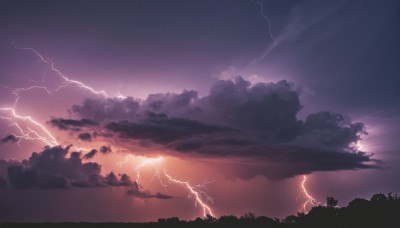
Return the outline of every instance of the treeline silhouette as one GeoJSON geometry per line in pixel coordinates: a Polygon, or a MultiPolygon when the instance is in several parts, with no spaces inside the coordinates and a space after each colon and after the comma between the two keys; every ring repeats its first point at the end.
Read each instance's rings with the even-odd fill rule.
{"type": "Polygon", "coordinates": [[[264,216],[257,216],[252,213],[246,213],[239,217],[231,215],[222,216],[218,219],[209,215],[203,218],[197,218],[189,221],[181,220],[177,217],[167,218],[160,218],[157,222],[137,223],[57,223],[6,223],[0,224],[0,227],[8,227],[15,224],[19,227],[28,227],[32,226],[43,227],[53,227],[56,225],[65,225],[68,227],[85,227],[91,225],[98,227],[250,227],[277,228],[316,227],[326,227],[330,228],[353,227],[381,227],[383,228],[400,227],[400,197],[396,194],[384,194],[380,193],[372,196],[370,200],[359,198],[354,199],[345,207],[337,207],[338,201],[332,197],[327,197],[326,205],[313,207],[307,214],[303,213],[297,213],[297,215],[291,215],[283,219],[271,218],[264,216]]]}

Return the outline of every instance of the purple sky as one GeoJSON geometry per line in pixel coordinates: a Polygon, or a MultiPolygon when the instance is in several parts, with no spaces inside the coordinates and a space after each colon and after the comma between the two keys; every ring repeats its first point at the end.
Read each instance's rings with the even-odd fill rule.
{"type": "Polygon", "coordinates": [[[211,208],[215,216],[230,214],[240,215],[246,212],[281,218],[296,213],[307,199],[301,189],[302,175],[307,175],[306,189],[318,201],[324,204],[326,196],[335,196],[343,206],[356,197],[369,197],[375,193],[399,192],[399,146],[400,109],[398,83],[400,53],[398,24],[400,4],[396,1],[294,1],[266,0],[262,2],[241,0],[229,1],[74,1],[14,1],[2,1],[0,9],[0,165],[0,221],[145,221],[174,216],[189,220],[204,214],[201,205],[194,206],[197,198],[184,185],[171,181],[166,174],[195,186],[206,182],[205,188],[194,189],[206,193],[212,200],[200,193],[200,199],[211,208]],[[163,160],[141,166],[147,159],[156,159],[162,155],[163,160]]]}

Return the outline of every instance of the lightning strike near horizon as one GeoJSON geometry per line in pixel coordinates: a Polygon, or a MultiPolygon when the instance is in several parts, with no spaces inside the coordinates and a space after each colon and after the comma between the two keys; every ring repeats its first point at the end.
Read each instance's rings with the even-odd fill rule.
{"type": "Polygon", "coordinates": [[[183,185],[185,188],[189,190],[190,195],[193,195],[195,199],[195,205],[200,204],[203,209],[203,215],[205,218],[208,214],[214,217],[214,215],[211,209],[202,199],[201,195],[205,195],[206,201],[214,202],[212,201],[214,200],[200,189],[206,185],[203,185],[193,186],[188,183],[190,182],[182,181],[172,177],[164,170],[163,175],[170,181],[179,184],[183,185]]]}
{"type": "MultiPolygon", "coordinates": [[[[205,186],[213,181],[207,181],[207,180],[202,183],[195,186],[190,185],[189,182],[179,180],[170,176],[164,168],[164,170],[161,175],[165,176],[168,181],[171,182],[182,185],[189,190],[189,198],[194,195],[195,203],[195,207],[198,203],[203,209],[203,215],[204,217],[208,215],[214,216],[214,215],[210,207],[204,201],[213,203],[213,198],[208,195],[203,189],[207,187],[205,186]],[[204,200],[202,199],[202,195],[206,199],[204,200]]],[[[148,165],[153,165],[162,161],[165,159],[161,156],[156,158],[147,158],[142,161],[135,169],[136,175],[136,183],[140,184],[139,183],[140,175],[140,169],[148,165]]],[[[160,172],[157,168],[155,171],[155,176],[158,176],[161,184],[165,189],[168,185],[163,182],[160,172]]]]}
{"type": "Polygon", "coordinates": [[[311,207],[320,205],[320,203],[313,197],[309,194],[306,188],[305,184],[307,180],[307,176],[305,175],[303,175],[303,179],[301,185],[302,191],[306,197],[307,199],[303,204],[301,209],[299,209],[305,213],[308,213],[307,207],[311,207]]]}

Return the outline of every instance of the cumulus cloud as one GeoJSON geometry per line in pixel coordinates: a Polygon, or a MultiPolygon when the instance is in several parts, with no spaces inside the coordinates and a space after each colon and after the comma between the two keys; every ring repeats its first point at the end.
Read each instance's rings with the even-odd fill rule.
{"type": "Polygon", "coordinates": [[[159,193],[153,194],[146,190],[139,188],[138,184],[134,181],[126,174],[119,174],[117,175],[112,172],[106,175],[101,175],[101,166],[93,162],[83,162],[81,156],[81,152],[69,152],[70,146],[65,148],[58,146],[56,147],[46,147],[41,153],[34,152],[29,159],[21,161],[12,161],[0,160],[0,189],[11,187],[15,189],[68,189],[73,187],[82,188],[105,187],[109,186],[116,187],[123,187],[127,188],[127,194],[140,198],[169,199],[173,197],[159,193]]]}
{"type": "Polygon", "coordinates": [[[68,188],[68,182],[66,177],[60,175],[49,173],[43,173],[43,175],[38,171],[34,169],[26,168],[21,165],[16,166],[10,166],[8,169],[8,178],[12,186],[16,188],[32,188],[36,187],[47,188],[68,188]]]}
{"type": "Polygon", "coordinates": [[[10,134],[4,137],[5,138],[0,139],[0,144],[6,143],[9,142],[15,143],[19,141],[19,139],[17,138],[18,137],[12,134],[10,134]]]}
{"type": "Polygon", "coordinates": [[[56,147],[47,147],[41,153],[34,152],[29,159],[21,162],[0,160],[3,170],[0,170],[0,176],[6,174],[8,182],[15,188],[70,188],[71,186],[78,187],[91,187],[112,185],[113,186],[128,186],[128,178],[126,174],[117,180],[122,184],[118,185],[110,184],[110,174],[105,177],[101,176],[101,167],[99,164],[91,162],[84,163],[82,161],[80,152],[73,152],[69,153],[68,148],[56,147]]]}
{"type": "Polygon", "coordinates": [[[105,179],[105,183],[112,186],[132,186],[136,184],[137,186],[136,182],[133,182],[127,174],[122,174],[119,179],[112,171],[111,173],[106,176],[105,179]]]}
{"type": "Polygon", "coordinates": [[[132,98],[122,99],[87,99],[80,105],[73,105],[72,112],[82,118],[99,123],[96,131],[109,135],[120,144],[150,148],[156,146],[175,156],[214,158],[225,158],[235,164],[230,167],[241,167],[241,169],[227,169],[225,173],[233,173],[234,177],[250,178],[256,175],[263,175],[271,179],[281,179],[315,171],[342,170],[368,168],[378,168],[377,163],[371,156],[361,151],[357,151],[353,146],[366,133],[365,126],[361,123],[354,123],[347,117],[342,114],[326,111],[308,115],[305,120],[298,119],[297,114],[302,108],[299,97],[301,90],[292,83],[284,80],[274,83],[258,83],[254,85],[238,76],[234,81],[228,80],[218,81],[210,90],[209,95],[199,98],[197,92],[185,90],[180,94],[152,94],[142,101],[132,98]]]}
{"type": "MultiPolygon", "coordinates": [[[[85,100],[83,106],[75,105],[72,108],[73,112],[80,114],[82,116],[86,116],[87,119],[99,121],[107,119],[130,119],[134,117],[140,106],[139,101],[129,97],[118,102],[105,102],[102,100],[95,100],[91,99],[85,100]]],[[[117,99],[110,99],[110,101],[117,101],[117,99]]]]}
{"type": "Polygon", "coordinates": [[[330,149],[344,149],[349,148],[349,145],[360,140],[362,135],[367,133],[364,124],[360,123],[353,123],[340,114],[328,112],[318,112],[320,113],[311,114],[307,117],[302,127],[300,134],[297,136],[296,141],[297,143],[314,147],[320,147],[330,149]]]}

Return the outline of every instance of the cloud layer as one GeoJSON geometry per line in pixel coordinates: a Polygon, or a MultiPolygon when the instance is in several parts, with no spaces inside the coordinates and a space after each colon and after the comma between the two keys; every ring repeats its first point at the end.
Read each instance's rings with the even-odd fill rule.
{"type": "MultiPolygon", "coordinates": [[[[84,188],[113,186],[114,187],[128,187],[127,194],[140,198],[150,198],[169,199],[173,197],[159,193],[152,194],[151,192],[141,189],[136,182],[132,181],[130,177],[126,174],[117,175],[112,172],[104,176],[101,173],[101,166],[93,162],[83,162],[81,156],[81,152],[69,152],[70,147],[63,148],[64,147],[47,147],[41,153],[34,152],[29,159],[21,162],[0,160],[0,188],[5,188],[9,184],[16,189],[30,189],[34,188],[43,189],[68,189],[72,187],[84,188]]],[[[93,150],[85,155],[83,159],[89,159],[95,155],[87,155],[98,150],[93,150]]]]}
{"type": "MultiPolygon", "coordinates": [[[[317,171],[341,170],[367,168],[378,168],[376,161],[369,155],[356,149],[354,145],[366,132],[364,124],[351,122],[349,118],[341,114],[328,111],[311,114],[304,120],[297,119],[297,114],[302,108],[299,97],[301,90],[285,80],[274,83],[258,83],[254,85],[238,76],[234,81],[228,80],[220,80],[211,88],[208,96],[200,98],[196,91],[184,91],[180,94],[150,94],[146,100],[140,100],[129,97],[125,99],[87,99],[80,105],[74,105],[71,110],[78,117],[91,123],[96,123],[96,131],[91,138],[107,135],[119,144],[149,148],[158,147],[173,156],[198,157],[212,159],[223,159],[232,163],[231,168],[224,171],[232,177],[250,178],[256,175],[261,175],[276,180],[317,171]]],[[[76,131],[75,122],[58,118],[53,124],[60,128],[59,122],[63,123],[62,128],[76,131]],[[67,125],[68,121],[75,124],[71,126],[67,125]]]]}

